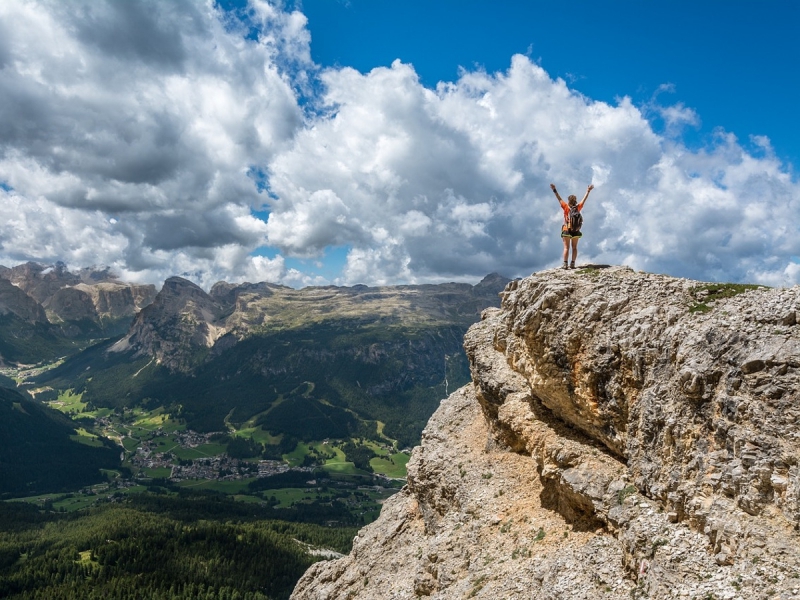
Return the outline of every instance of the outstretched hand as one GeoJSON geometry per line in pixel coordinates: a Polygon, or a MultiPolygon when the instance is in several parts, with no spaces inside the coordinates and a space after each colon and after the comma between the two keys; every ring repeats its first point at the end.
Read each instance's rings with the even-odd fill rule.
{"type": "Polygon", "coordinates": [[[552,183],[551,182],[550,186],[553,191],[556,191],[556,186],[552,183]]]}
{"type": "Polygon", "coordinates": [[[594,185],[592,184],[590,184],[587,191],[592,191],[594,189],[594,185]]]}

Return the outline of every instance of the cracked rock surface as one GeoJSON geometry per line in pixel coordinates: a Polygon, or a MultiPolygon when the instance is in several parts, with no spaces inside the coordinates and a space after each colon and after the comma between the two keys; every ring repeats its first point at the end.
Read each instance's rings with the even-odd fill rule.
{"type": "Polygon", "coordinates": [[[348,557],[314,564],[298,583],[292,599],[377,598],[800,598],[800,397],[800,328],[797,324],[800,288],[734,290],[730,298],[709,296],[709,286],[698,282],[614,268],[546,271],[508,284],[500,309],[488,309],[464,339],[474,381],[441,402],[409,464],[408,484],[385,504],[378,520],[361,530],[348,557]]]}

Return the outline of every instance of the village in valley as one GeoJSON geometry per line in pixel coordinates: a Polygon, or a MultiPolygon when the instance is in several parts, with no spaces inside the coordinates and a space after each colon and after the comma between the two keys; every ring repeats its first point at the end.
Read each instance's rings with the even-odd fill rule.
{"type": "MultiPolygon", "coordinates": [[[[217,455],[176,461],[176,455],[170,450],[160,452],[158,444],[150,440],[144,440],[136,449],[129,462],[141,471],[150,469],[170,469],[167,479],[174,482],[197,480],[236,481],[253,477],[267,477],[289,471],[291,468],[286,462],[277,460],[252,460],[232,458],[225,453],[217,455]]],[[[193,450],[210,446],[212,436],[220,434],[199,433],[191,430],[174,433],[175,442],[181,450],[193,450]]],[[[294,467],[298,471],[310,472],[314,469],[309,467],[294,467]]],[[[161,429],[154,431],[156,437],[161,437],[166,433],[161,429]]]]}
{"type": "Polygon", "coordinates": [[[354,440],[327,440],[297,443],[292,451],[267,457],[252,451],[245,456],[232,456],[230,450],[237,443],[247,442],[246,448],[258,450],[280,441],[280,437],[271,435],[259,427],[248,426],[237,428],[230,426],[227,432],[199,432],[187,428],[180,418],[174,418],[161,407],[151,411],[141,407],[97,408],[83,402],[80,394],[69,390],[54,394],[50,390],[34,389],[31,394],[79,422],[74,439],[88,445],[101,445],[103,437],[119,446],[121,468],[106,471],[107,482],[91,486],[74,493],[39,495],[28,499],[54,510],[71,512],[101,501],[117,501],[133,493],[162,488],[174,493],[182,489],[224,494],[238,501],[258,503],[278,509],[295,507],[299,504],[340,503],[356,518],[368,522],[376,517],[382,502],[402,486],[410,450],[399,451],[388,442],[380,445],[360,440],[361,444],[369,444],[372,457],[367,470],[357,467],[348,459],[342,448],[353,447],[354,440]]]}

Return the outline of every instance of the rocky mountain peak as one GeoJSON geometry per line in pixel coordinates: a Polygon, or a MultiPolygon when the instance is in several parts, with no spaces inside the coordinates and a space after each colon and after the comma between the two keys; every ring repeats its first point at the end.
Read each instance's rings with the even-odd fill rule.
{"type": "Polygon", "coordinates": [[[136,317],[127,335],[109,349],[113,352],[133,350],[139,355],[149,355],[171,369],[185,371],[192,367],[196,359],[198,349],[210,348],[218,338],[225,333],[224,324],[220,322],[225,313],[225,309],[200,287],[188,280],[174,275],[167,279],[151,304],[143,309],[136,317]]]}
{"type": "Polygon", "coordinates": [[[510,281],[505,277],[495,272],[493,272],[485,276],[480,282],[476,284],[475,288],[494,288],[500,285],[503,287],[510,281]]]}
{"type": "Polygon", "coordinates": [[[44,309],[32,298],[21,289],[13,284],[10,280],[4,278],[0,278],[0,315],[12,314],[24,321],[31,324],[42,323],[47,323],[47,318],[44,309]]]}
{"type": "Polygon", "coordinates": [[[797,395],[800,378],[800,287],[771,290],[754,286],[702,283],[613,267],[546,271],[507,285],[500,309],[487,309],[464,338],[473,381],[444,400],[430,421],[408,466],[408,485],[385,504],[379,519],[359,532],[349,557],[314,564],[296,586],[293,599],[382,598],[742,598],[793,597],[800,588],[800,410],[797,395]]]}
{"type": "Polygon", "coordinates": [[[153,318],[163,317],[170,318],[176,313],[182,315],[191,315],[208,323],[217,321],[224,313],[223,307],[201,288],[190,281],[176,276],[166,279],[162,288],[154,300],[148,313],[148,317],[153,318]]]}
{"type": "Polygon", "coordinates": [[[199,296],[203,297],[207,296],[206,292],[197,285],[190,281],[179,276],[171,276],[165,280],[159,295],[163,297],[172,295],[175,296],[199,296]]]}
{"type": "Polygon", "coordinates": [[[60,262],[50,265],[32,262],[29,262],[12,267],[4,276],[41,304],[47,301],[55,292],[64,287],[79,284],[81,280],[79,276],[69,271],[64,263],[60,262]]]}

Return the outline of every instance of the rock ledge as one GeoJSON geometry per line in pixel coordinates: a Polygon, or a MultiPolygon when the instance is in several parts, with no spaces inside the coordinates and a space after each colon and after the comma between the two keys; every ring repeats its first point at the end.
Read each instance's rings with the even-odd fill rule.
{"type": "Polygon", "coordinates": [[[488,309],[464,338],[474,381],[445,399],[431,419],[410,461],[407,486],[386,503],[378,520],[361,530],[348,557],[314,564],[297,584],[293,599],[518,598],[800,598],[800,403],[800,329],[797,325],[800,289],[732,289],[731,297],[714,296],[708,284],[612,267],[536,273],[505,288],[501,309],[488,309]]]}

